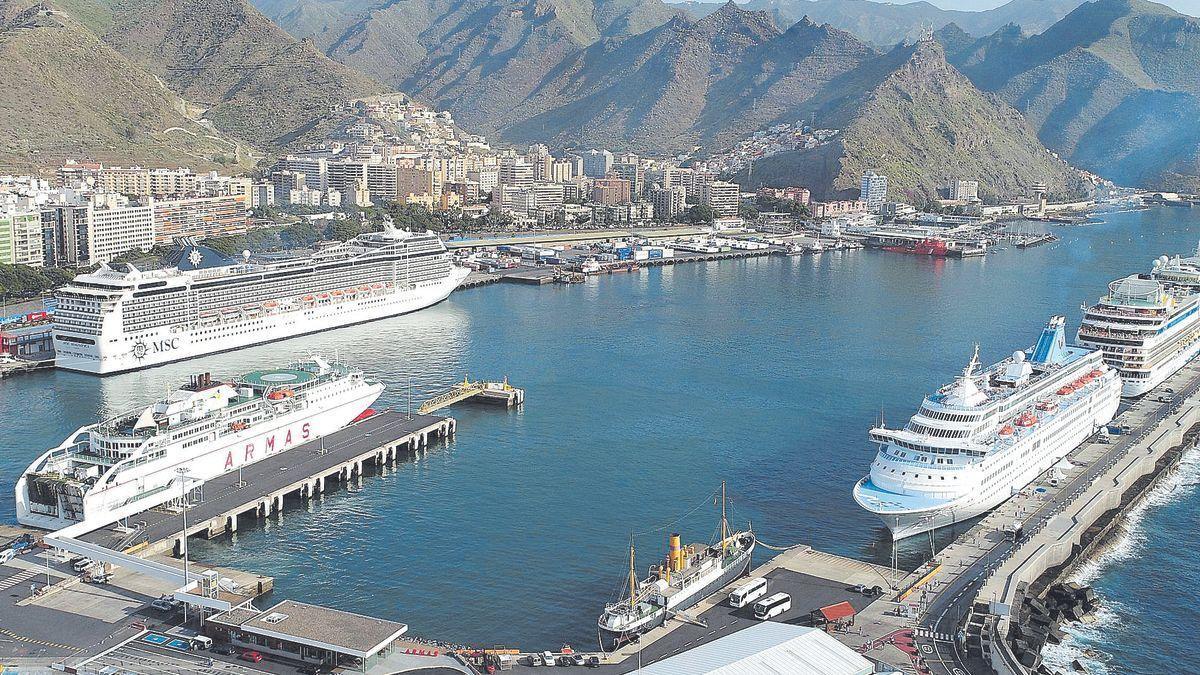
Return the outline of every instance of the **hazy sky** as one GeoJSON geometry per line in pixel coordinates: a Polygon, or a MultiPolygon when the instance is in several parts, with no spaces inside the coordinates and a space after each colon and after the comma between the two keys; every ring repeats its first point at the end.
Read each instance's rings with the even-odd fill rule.
{"type": "MultiPolygon", "coordinates": [[[[925,0],[936,6],[946,9],[957,9],[975,11],[985,10],[1005,4],[1009,0],[925,0]]],[[[1171,7],[1177,11],[1194,16],[1200,16],[1200,0],[1151,0],[1160,2],[1171,7]]],[[[894,4],[907,4],[907,0],[895,0],[894,4]]],[[[685,0],[666,0],[670,2],[679,2],[685,0]]],[[[734,0],[742,4],[748,0],[734,0]]],[[[722,1],[720,0],[701,0],[705,1],[722,1]]]]}

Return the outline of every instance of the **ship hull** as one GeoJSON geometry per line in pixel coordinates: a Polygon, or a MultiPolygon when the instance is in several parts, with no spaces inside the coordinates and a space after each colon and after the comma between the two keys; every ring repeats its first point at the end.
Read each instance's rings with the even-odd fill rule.
{"type": "Polygon", "coordinates": [[[455,267],[451,275],[437,284],[330,304],[277,312],[183,330],[170,326],[125,336],[111,343],[102,334],[96,345],[88,346],[72,343],[69,348],[59,347],[55,365],[63,369],[99,375],[110,375],[252,346],[419,311],[440,302],[449,296],[469,271],[455,267]]]}
{"type": "Polygon", "coordinates": [[[1147,378],[1122,378],[1123,382],[1122,396],[1128,398],[1134,398],[1144,395],[1155,388],[1197,356],[1200,352],[1200,339],[1195,339],[1183,350],[1163,363],[1151,370],[1151,376],[1147,378]]]}
{"type": "MultiPolygon", "coordinates": [[[[1012,475],[1009,480],[978,486],[961,497],[927,508],[903,510],[881,510],[863,496],[863,480],[854,487],[854,497],[861,507],[875,514],[892,534],[893,539],[898,540],[966,521],[988,512],[1003,503],[1061,460],[1082,443],[1098,429],[1112,420],[1121,404],[1117,389],[1122,385],[1114,378],[1092,396],[1091,403],[1094,407],[1089,416],[1072,424],[1069,428],[1047,429],[1047,433],[1032,437],[1028,442],[1037,441],[1042,452],[1023,461],[1020,470],[1012,475]]],[[[995,465],[1006,461],[1007,453],[994,459],[995,465]]],[[[1012,451],[1014,455],[1023,448],[1017,447],[1012,451]]]]}
{"type": "Polygon", "coordinates": [[[601,646],[603,651],[613,651],[623,645],[634,640],[639,636],[665,623],[669,613],[687,611],[726,586],[749,571],[753,546],[751,546],[738,560],[724,569],[721,574],[689,596],[669,609],[660,608],[633,629],[622,631],[615,631],[599,626],[601,646]]]}
{"type": "Polygon", "coordinates": [[[313,406],[277,417],[261,425],[223,438],[221,442],[201,452],[184,454],[180,447],[163,458],[161,469],[151,466],[102,490],[90,489],[83,496],[83,520],[39,512],[32,508],[28,482],[29,474],[35,472],[52,450],[39,457],[18,480],[15,490],[18,522],[26,526],[55,530],[84,522],[98,529],[181,497],[181,491],[168,489],[176,477],[176,469],[183,468],[191,480],[207,481],[342,429],[373,404],[384,389],[381,384],[369,384],[345,399],[327,405],[313,406]]]}

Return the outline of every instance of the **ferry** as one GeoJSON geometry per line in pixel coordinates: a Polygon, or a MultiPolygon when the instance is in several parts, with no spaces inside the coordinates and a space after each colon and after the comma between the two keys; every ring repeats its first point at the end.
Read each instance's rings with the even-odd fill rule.
{"type": "Polygon", "coordinates": [[[882,426],[870,430],[870,439],[879,447],[869,473],[853,487],[853,496],[860,506],[879,517],[897,540],[977,517],[1002,503],[1071,452],[1079,444],[1113,419],[1119,406],[1122,388],[1119,372],[1105,364],[1100,351],[1065,344],[1065,317],[1053,316],[1034,346],[978,372],[978,348],[959,378],[926,398],[902,430],[882,426]]]}
{"type": "Polygon", "coordinates": [[[193,376],[187,384],[151,405],[79,429],[58,446],[41,454],[16,481],[17,522],[29,526],[54,530],[85,522],[98,528],[177,499],[193,486],[337,431],[366,413],[385,387],[359,370],[316,357],[286,368],[259,370],[225,381],[214,380],[208,373],[193,376]]]}
{"type": "Polygon", "coordinates": [[[102,265],[99,270],[78,276],[58,292],[53,328],[57,367],[100,375],[118,373],[416,311],[444,300],[470,272],[453,264],[448,251],[435,233],[400,230],[387,224],[382,232],[367,233],[308,255],[253,264],[247,251],[240,261],[227,259],[214,251],[190,244],[173,268],[144,271],[130,265],[102,265]]]}
{"type": "Polygon", "coordinates": [[[693,607],[748,571],[756,539],[752,531],[731,532],[725,514],[725,486],[722,482],[721,496],[722,506],[720,540],[709,546],[683,545],[679,534],[670,534],[667,558],[649,569],[649,576],[638,582],[635,566],[635,553],[632,541],[629,550],[628,586],[622,599],[606,606],[598,621],[602,651],[612,651],[675,616],[687,617],[686,611],[693,607]]]}
{"type": "Polygon", "coordinates": [[[938,257],[944,257],[949,255],[949,248],[946,241],[938,238],[929,237],[919,241],[901,245],[892,245],[883,247],[884,251],[924,255],[928,255],[938,257]]]}
{"type": "Polygon", "coordinates": [[[1138,397],[1154,388],[1200,353],[1200,249],[1195,256],[1187,258],[1163,256],[1155,260],[1150,274],[1132,275],[1109,283],[1109,292],[1094,305],[1084,308],[1084,315],[1077,337],[1079,344],[1103,351],[1105,362],[1119,371],[1124,384],[1123,396],[1138,397]]]}

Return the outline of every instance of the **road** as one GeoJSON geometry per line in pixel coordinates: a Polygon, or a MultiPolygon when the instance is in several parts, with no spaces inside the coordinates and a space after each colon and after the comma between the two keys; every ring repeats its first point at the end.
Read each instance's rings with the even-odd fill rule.
{"type": "MultiPolygon", "coordinates": [[[[981,671],[982,660],[966,656],[959,635],[981,587],[990,573],[1006,561],[1019,547],[1080,495],[1096,478],[1114,465],[1130,448],[1139,443],[1160,423],[1200,390],[1200,377],[1193,376],[1186,389],[1175,394],[1166,402],[1156,402],[1162,387],[1145,395],[1135,406],[1142,413],[1142,406],[1149,405],[1149,413],[1142,422],[1120,435],[1108,450],[1082,472],[1068,482],[1024,521],[1024,536],[1018,544],[1002,538],[989,550],[960,572],[936,594],[918,623],[917,643],[931,672],[937,675],[964,675],[981,671]]],[[[1130,416],[1128,411],[1122,417],[1130,416]]]]}

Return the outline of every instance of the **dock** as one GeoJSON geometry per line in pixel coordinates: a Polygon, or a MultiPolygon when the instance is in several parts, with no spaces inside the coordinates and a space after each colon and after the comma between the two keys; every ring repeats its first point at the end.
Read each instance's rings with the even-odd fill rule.
{"type": "Polygon", "coordinates": [[[472,381],[465,377],[463,381],[454,385],[450,389],[427,401],[421,405],[418,411],[420,415],[428,415],[436,411],[454,404],[472,399],[484,402],[502,404],[509,408],[523,404],[524,398],[524,390],[510,385],[506,377],[502,382],[472,381]]]}
{"type": "Polygon", "coordinates": [[[434,440],[448,438],[455,433],[456,421],[452,418],[420,414],[409,417],[397,411],[385,410],[325,437],[267,457],[246,467],[243,471],[233,471],[208,481],[192,492],[193,498],[187,509],[158,508],[136,516],[130,528],[96,530],[81,536],[81,540],[117,551],[146,556],[170,551],[177,554],[181,553],[185,519],[187,536],[198,535],[213,538],[236,530],[244,518],[262,519],[283,512],[285,497],[294,496],[307,501],[328,490],[331,482],[343,485],[362,478],[368,466],[380,470],[428,448],[434,440]]]}

